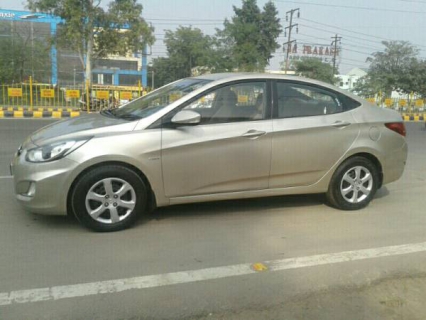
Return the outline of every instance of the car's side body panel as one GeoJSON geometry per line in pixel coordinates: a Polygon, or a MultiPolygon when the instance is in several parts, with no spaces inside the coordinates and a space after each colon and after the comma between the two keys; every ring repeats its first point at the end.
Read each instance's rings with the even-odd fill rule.
{"type": "Polygon", "coordinates": [[[190,196],[226,192],[267,189],[270,169],[272,124],[270,120],[191,126],[187,126],[171,129],[163,129],[162,138],[162,160],[165,194],[168,197],[190,196]],[[250,132],[260,132],[261,136],[251,137],[250,132]]]}
{"type": "Polygon", "coordinates": [[[274,131],[272,141],[272,159],[270,179],[270,189],[278,188],[295,187],[312,185],[322,178],[329,169],[345,155],[359,135],[359,126],[355,121],[350,112],[345,112],[337,114],[295,118],[276,119],[273,123],[274,131]],[[337,126],[344,122],[346,126],[337,126]]]}

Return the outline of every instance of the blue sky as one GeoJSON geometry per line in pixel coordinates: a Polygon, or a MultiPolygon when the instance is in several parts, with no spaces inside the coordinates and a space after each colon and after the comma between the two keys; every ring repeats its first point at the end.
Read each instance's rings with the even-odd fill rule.
{"type": "MultiPolygon", "coordinates": [[[[300,19],[296,18],[294,22],[299,24],[299,34],[294,33],[292,37],[300,43],[330,44],[332,36],[337,34],[342,37],[342,54],[340,64],[340,72],[344,73],[357,66],[366,68],[365,60],[371,52],[382,50],[381,40],[402,40],[409,41],[421,49],[420,56],[426,58],[426,0],[304,0],[298,1],[276,0],[274,2],[280,14],[281,22],[285,25],[285,13],[294,8],[300,8],[300,19]]],[[[166,49],[162,41],[165,29],[174,30],[178,25],[193,26],[201,29],[204,33],[212,35],[216,28],[222,28],[224,19],[232,17],[233,13],[232,5],[241,6],[241,0],[142,0],[144,8],[143,14],[146,19],[154,25],[157,41],[152,49],[153,57],[165,56],[166,49]]],[[[1,9],[24,9],[26,1],[20,3],[15,0],[1,0],[1,9]]],[[[281,47],[271,61],[270,69],[280,69],[280,63],[284,60],[284,54],[281,47]]],[[[258,5],[262,6],[268,1],[264,0],[258,0],[258,5]]],[[[278,41],[283,44],[286,40],[282,34],[278,41]]],[[[101,3],[107,4],[108,0],[101,3]]]]}

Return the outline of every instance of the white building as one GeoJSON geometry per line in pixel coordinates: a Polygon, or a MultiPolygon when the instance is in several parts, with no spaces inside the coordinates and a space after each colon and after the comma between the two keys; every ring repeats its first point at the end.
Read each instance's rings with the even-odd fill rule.
{"type": "Polygon", "coordinates": [[[367,73],[365,69],[359,68],[354,68],[345,75],[338,75],[339,79],[340,77],[340,82],[338,83],[338,87],[345,90],[351,91],[354,89],[355,85],[360,78],[364,77],[367,73]]]}

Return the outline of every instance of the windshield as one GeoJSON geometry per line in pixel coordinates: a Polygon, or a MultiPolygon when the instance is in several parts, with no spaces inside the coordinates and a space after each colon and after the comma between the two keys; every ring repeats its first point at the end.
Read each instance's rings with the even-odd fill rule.
{"type": "Polygon", "coordinates": [[[140,98],[129,103],[121,108],[113,110],[110,113],[115,116],[120,118],[132,120],[145,118],[158,111],[184,96],[212,81],[203,79],[187,78],[167,85],[159,89],[154,92],[140,98]]]}

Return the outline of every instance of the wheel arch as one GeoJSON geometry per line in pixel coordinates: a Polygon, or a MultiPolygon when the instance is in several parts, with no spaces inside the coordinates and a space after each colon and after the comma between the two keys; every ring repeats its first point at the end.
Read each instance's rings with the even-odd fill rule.
{"type": "Polygon", "coordinates": [[[70,209],[71,201],[71,196],[74,189],[79,180],[88,172],[96,168],[108,165],[115,165],[122,166],[135,172],[141,179],[145,184],[147,188],[148,192],[148,210],[152,210],[156,208],[156,196],[151,185],[151,184],[145,174],[139,169],[133,165],[126,162],[120,161],[104,161],[106,162],[101,162],[93,164],[83,170],[75,177],[68,190],[67,199],[67,211],[68,215],[71,211],[70,209]]]}
{"type": "Polygon", "coordinates": [[[346,161],[349,159],[356,157],[361,157],[365,158],[373,163],[373,164],[377,169],[379,177],[379,180],[378,189],[381,188],[383,181],[383,168],[381,163],[377,157],[371,153],[365,152],[360,152],[353,154],[344,160],[346,161]]]}

